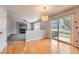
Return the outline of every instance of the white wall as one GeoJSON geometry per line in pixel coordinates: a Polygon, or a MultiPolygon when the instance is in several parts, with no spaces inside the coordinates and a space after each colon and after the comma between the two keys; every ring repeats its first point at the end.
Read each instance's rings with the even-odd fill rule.
{"type": "Polygon", "coordinates": [[[6,10],[4,10],[0,5],[0,32],[2,32],[2,34],[0,34],[0,53],[5,47],[6,45],[7,47],[7,41],[6,30],[7,32],[6,27],[7,15],[6,10]]]}
{"type": "Polygon", "coordinates": [[[8,16],[7,17],[7,36],[9,36],[11,34],[16,34],[16,22],[14,17],[8,16]]]}

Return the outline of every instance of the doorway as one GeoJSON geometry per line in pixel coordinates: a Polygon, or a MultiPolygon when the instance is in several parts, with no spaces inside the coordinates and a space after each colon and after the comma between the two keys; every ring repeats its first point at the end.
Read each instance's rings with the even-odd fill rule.
{"type": "Polygon", "coordinates": [[[51,29],[52,39],[53,39],[64,42],[69,43],[71,43],[71,28],[72,24],[71,26],[72,22],[71,24],[72,20],[71,22],[71,16],[69,15],[65,16],[63,16],[59,18],[56,18],[51,21],[51,29]]]}

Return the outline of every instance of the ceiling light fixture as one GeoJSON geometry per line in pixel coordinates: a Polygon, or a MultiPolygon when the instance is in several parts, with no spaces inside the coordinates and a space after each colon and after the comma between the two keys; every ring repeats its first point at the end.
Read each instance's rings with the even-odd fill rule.
{"type": "Polygon", "coordinates": [[[49,17],[46,13],[47,8],[46,7],[45,5],[43,8],[44,11],[43,12],[42,18],[41,16],[42,20],[42,21],[46,21],[50,18],[49,17]]]}

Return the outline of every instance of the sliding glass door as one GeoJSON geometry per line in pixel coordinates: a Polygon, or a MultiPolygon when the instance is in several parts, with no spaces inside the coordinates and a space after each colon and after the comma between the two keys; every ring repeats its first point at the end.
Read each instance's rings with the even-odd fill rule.
{"type": "Polygon", "coordinates": [[[52,34],[52,39],[54,39],[65,42],[70,43],[71,41],[71,37],[70,39],[71,35],[71,24],[72,20],[71,22],[71,16],[69,14],[68,16],[64,16],[57,19],[53,19],[51,24],[52,28],[51,26],[52,30],[51,28],[52,34]]]}
{"type": "Polygon", "coordinates": [[[63,16],[65,17],[61,17],[59,20],[59,40],[69,43],[71,42],[70,36],[71,36],[70,32],[71,34],[71,17],[69,16],[63,16]]]}
{"type": "Polygon", "coordinates": [[[52,38],[58,40],[58,33],[59,35],[58,30],[59,26],[57,25],[59,25],[59,21],[57,19],[53,19],[55,20],[52,20],[52,25],[51,23],[52,29],[51,27],[52,34],[52,38]]]}

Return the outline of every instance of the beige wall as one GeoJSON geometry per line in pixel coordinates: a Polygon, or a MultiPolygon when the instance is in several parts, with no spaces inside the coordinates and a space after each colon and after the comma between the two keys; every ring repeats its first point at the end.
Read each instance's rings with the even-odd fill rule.
{"type": "Polygon", "coordinates": [[[47,22],[47,27],[46,34],[46,38],[51,39],[51,21],[50,18],[47,22]]]}
{"type": "Polygon", "coordinates": [[[72,8],[63,12],[61,12],[53,16],[50,16],[51,20],[53,18],[60,18],[62,16],[71,14],[70,15],[72,16],[72,20],[70,21],[72,21],[72,25],[71,36],[72,41],[71,42],[74,46],[79,47],[79,33],[78,35],[79,30],[79,6],[72,8]],[[76,25],[78,28],[78,29],[76,29],[76,25]],[[74,22],[77,21],[77,23],[74,22]]]}
{"type": "Polygon", "coordinates": [[[78,47],[79,47],[79,33],[78,35],[79,30],[79,6],[78,8],[74,10],[73,21],[73,44],[78,47]],[[78,29],[76,29],[76,25],[78,28],[78,29]],[[77,21],[77,23],[74,22],[77,21]]]}

